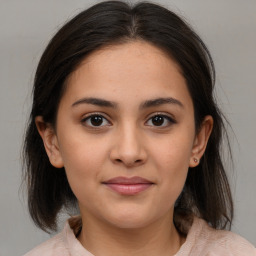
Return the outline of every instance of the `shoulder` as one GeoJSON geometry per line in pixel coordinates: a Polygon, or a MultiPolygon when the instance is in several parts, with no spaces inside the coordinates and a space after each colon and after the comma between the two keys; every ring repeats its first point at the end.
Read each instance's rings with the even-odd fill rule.
{"type": "Polygon", "coordinates": [[[76,235],[79,231],[81,228],[81,220],[80,216],[76,216],[69,218],[66,222],[62,232],[43,243],[32,250],[23,256],[64,256],[77,255],[94,256],[84,248],[77,239],[76,235]]]}
{"type": "Polygon", "coordinates": [[[185,249],[191,252],[187,255],[218,256],[256,256],[256,248],[246,240],[240,236],[232,232],[223,230],[217,230],[209,226],[205,221],[201,219],[195,218],[192,226],[188,234],[187,240],[184,245],[185,249]]]}
{"type": "Polygon", "coordinates": [[[256,248],[246,240],[242,237],[234,233],[229,231],[219,230],[215,230],[211,228],[208,231],[208,237],[206,241],[209,245],[209,251],[214,251],[216,255],[221,255],[218,253],[223,253],[223,255],[242,256],[246,256],[250,255],[252,256],[256,256],[256,248]]]}
{"type": "Polygon", "coordinates": [[[37,255],[44,256],[69,256],[68,250],[65,247],[65,245],[62,238],[62,234],[61,233],[55,236],[43,243],[36,247],[26,254],[23,256],[39,256],[37,255]]]}

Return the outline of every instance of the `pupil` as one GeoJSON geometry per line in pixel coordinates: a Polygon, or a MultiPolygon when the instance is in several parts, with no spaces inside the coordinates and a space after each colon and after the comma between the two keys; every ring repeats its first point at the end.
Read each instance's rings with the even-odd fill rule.
{"type": "Polygon", "coordinates": [[[152,121],[153,124],[157,126],[161,126],[163,124],[164,120],[165,119],[161,116],[155,116],[152,121]]]}
{"type": "Polygon", "coordinates": [[[91,121],[92,125],[97,126],[101,125],[103,121],[103,118],[100,116],[93,116],[92,118],[91,116],[91,121]]]}

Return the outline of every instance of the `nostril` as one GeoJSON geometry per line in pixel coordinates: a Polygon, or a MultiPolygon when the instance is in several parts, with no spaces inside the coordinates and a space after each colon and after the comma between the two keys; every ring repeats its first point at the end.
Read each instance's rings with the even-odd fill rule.
{"type": "Polygon", "coordinates": [[[138,159],[134,161],[129,162],[131,161],[124,161],[120,159],[116,158],[118,159],[115,159],[115,162],[118,163],[123,163],[128,166],[131,166],[139,164],[143,162],[141,159],[138,159]]]}

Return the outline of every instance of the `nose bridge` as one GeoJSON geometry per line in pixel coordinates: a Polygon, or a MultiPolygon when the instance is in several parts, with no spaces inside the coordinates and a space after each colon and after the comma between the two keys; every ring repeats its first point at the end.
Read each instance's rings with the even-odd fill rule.
{"type": "Polygon", "coordinates": [[[139,151],[140,145],[140,143],[138,133],[139,133],[138,129],[135,124],[133,124],[127,123],[129,124],[124,124],[121,130],[120,146],[120,150],[122,150],[128,154],[134,154],[139,151]]]}
{"type": "Polygon", "coordinates": [[[142,135],[139,128],[136,124],[132,122],[126,121],[117,128],[117,132],[114,145],[112,150],[111,157],[115,162],[121,162],[126,165],[129,166],[137,165],[143,163],[146,159],[146,155],[145,148],[144,148],[142,135]]]}

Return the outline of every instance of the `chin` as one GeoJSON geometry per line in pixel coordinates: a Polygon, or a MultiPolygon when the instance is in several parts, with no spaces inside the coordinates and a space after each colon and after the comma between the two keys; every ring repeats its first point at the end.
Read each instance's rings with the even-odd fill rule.
{"type": "Polygon", "coordinates": [[[115,226],[116,228],[125,229],[138,229],[143,228],[149,225],[150,222],[147,223],[147,222],[140,220],[136,219],[138,220],[133,220],[129,219],[131,220],[113,220],[115,221],[111,222],[112,226],[115,226]]]}
{"type": "Polygon", "coordinates": [[[145,227],[149,225],[150,225],[150,223],[154,222],[154,220],[153,216],[147,216],[150,214],[141,213],[135,210],[135,209],[133,210],[126,210],[119,213],[119,215],[117,211],[111,216],[106,217],[105,220],[110,224],[118,228],[127,229],[136,229],[145,227]]]}

